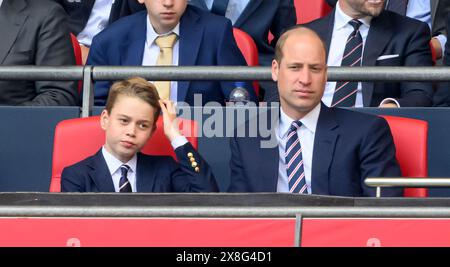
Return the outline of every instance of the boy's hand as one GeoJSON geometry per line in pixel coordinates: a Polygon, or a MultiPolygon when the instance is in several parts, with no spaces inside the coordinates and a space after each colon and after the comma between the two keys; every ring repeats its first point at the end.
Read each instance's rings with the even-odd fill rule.
{"type": "Polygon", "coordinates": [[[180,136],[181,136],[179,129],[178,123],[175,106],[174,105],[171,100],[159,100],[162,112],[164,128],[164,132],[167,138],[171,141],[180,136]]]}

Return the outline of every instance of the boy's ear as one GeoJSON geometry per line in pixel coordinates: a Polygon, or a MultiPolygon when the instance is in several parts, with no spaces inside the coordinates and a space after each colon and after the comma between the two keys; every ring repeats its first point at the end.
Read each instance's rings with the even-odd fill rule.
{"type": "Polygon", "coordinates": [[[103,110],[100,116],[100,124],[102,129],[105,130],[106,130],[109,120],[109,115],[107,110],[105,110],[107,109],[103,110]]]}

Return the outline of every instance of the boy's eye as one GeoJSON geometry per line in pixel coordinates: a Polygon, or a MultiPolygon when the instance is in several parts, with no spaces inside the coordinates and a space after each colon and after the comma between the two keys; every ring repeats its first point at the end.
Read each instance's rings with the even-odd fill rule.
{"type": "Polygon", "coordinates": [[[148,124],[146,124],[142,123],[144,124],[139,124],[139,127],[142,129],[147,129],[149,127],[148,124]]]}

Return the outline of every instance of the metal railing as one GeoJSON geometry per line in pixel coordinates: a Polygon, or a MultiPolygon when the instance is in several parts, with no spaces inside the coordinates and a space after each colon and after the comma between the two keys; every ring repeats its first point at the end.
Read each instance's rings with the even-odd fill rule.
{"type": "MultiPolygon", "coordinates": [[[[207,80],[245,80],[250,81],[254,80],[265,81],[271,80],[271,72],[270,67],[224,66],[114,66],[60,66],[56,67],[44,66],[0,66],[0,80],[55,80],[59,81],[74,80],[83,80],[82,118],[91,115],[93,100],[93,82],[104,80],[119,80],[128,78],[134,76],[139,76],[149,80],[170,80],[177,81],[194,80],[198,81],[207,80]]],[[[328,81],[378,81],[382,82],[391,81],[450,82],[450,67],[328,67],[328,81]]]]}
{"type": "Polygon", "coordinates": [[[410,207],[406,206],[396,207],[310,207],[305,206],[293,207],[238,207],[232,206],[228,207],[214,206],[207,207],[201,206],[189,206],[191,207],[177,206],[144,207],[128,206],[114,206],[108,207],[88,206],[27,206],[0,206],[0,217],[180,217],[184,218],[189,217],[241,217],[258,218],[270,217],[293,218],[300,213],[303,218],[415,218],[450,218],[450,207],[410,207]]]}
{"type": "Polygon", "coordinates": [[[365,179],[365,184],[371,187],[376,187],[376,197],[381,197],[381,187],[410,187],[414,188],[427,187],[450,187],[450,178],[400,178],[402,177],[394,178],[388,178],[384,177],[382,178],[369,178],[365,179]]]}
{"type": "MultiPolygon", "coordinates": [[[[140,76],[149,80],[172,80],[176,81],[191,80],[271,80],[271,74],[270,67],[225,66],[137,66],[133,67],[121,66],[59,66],[55,67],[45,66],[0,66],[0,80],[81,80],[86,77],[83,70],[87,68],[91,70],[92,80],[117,80],[127,78],[131,76],[140,76]]],[[[450,67],[328,67],[328,81],[335,81],[408,81],[439,82],[450,81],[450,67]]]]}

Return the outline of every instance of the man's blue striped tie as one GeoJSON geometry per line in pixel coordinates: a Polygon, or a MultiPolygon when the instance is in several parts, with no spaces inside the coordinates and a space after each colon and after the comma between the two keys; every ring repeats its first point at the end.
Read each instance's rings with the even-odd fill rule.
{"type": "Polygon", "coordinates": [[[301,127],[302,123],[299,121],[294,121],[291,125],[288,133],[286,146],[285,151],[285,161],[290,193],[307,193],[307,188],[305,175],[302,156],[302,150],[299,138],[297,132],[297,130],[301,127]]]}

